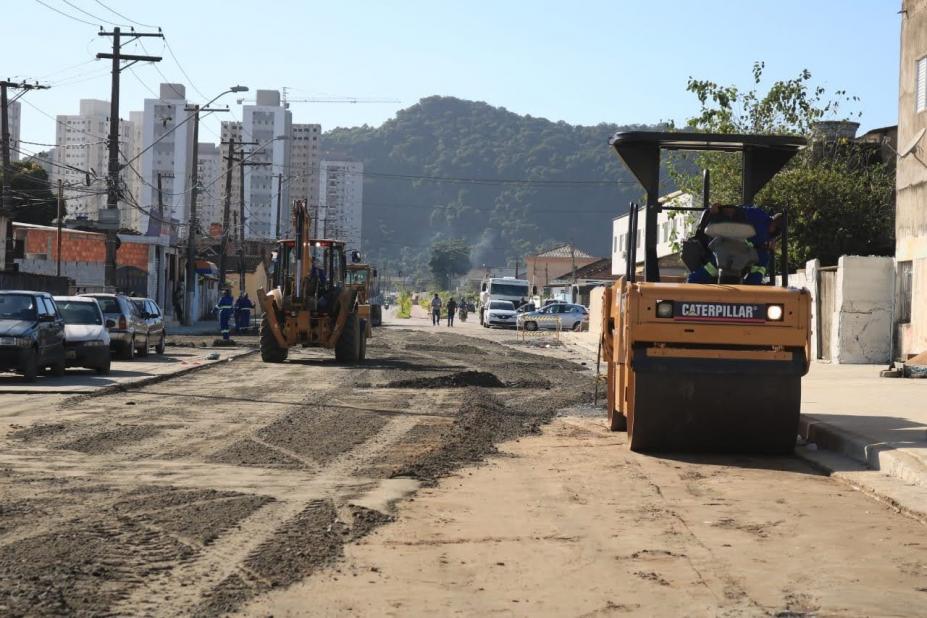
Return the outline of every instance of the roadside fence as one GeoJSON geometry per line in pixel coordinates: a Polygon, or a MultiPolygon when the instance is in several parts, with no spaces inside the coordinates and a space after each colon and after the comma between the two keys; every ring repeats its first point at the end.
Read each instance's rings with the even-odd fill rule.
{"type": "Polygon", "coordinates": [[[518,320],[516,324],[516,335],[518,339],[524,341],[530,338],[535,338],[552,337],[559,342],[562,329],[561,317],[554,315],[547,316],[538,316],[523,320],[518,320]]]}

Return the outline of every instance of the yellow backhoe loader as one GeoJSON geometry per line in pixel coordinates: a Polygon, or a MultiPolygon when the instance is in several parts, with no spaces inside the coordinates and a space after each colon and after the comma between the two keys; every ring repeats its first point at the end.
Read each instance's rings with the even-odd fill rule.
{"type": "MultiPolygon", "coordinates": [[[[781,285],[775,286],[775,264],[769,265],[769,280],[760,285],[743,285],[745,272],[763,273],[767,266],[748,240],[759,232],[743,215],[759,190],[806,144],[800,137],[689,133],[621,132],[611,137],[610,144],[646,190],[647,201],[643,208],[631,204],[624,275],[604,295],[601,345],[607,368],[609,425],[613,431],[627,431],[632,451],[689,451],[783,453],[793,450],[798,429],[802,376],[808,371],[810,359],[810,296],[807,290],[789,287],[786,255],[787,220],[785,211],[779,217],[781,285]],[[742,156],[743,204],[724,209],[735,215],[704,213],[699,228],[704,240],[703,253],[692,263],[692,240],[683,245],[683,258],[693,271],[705,264],[713,283],[687,283],[684,277],[661,276],[657,253],[658,213],[672,206],[659,203],[659,174],[663,150],[722,151],[742,156]],[[637,273],[638,213],[644,215],[643,277],[637,273]]],[[[711,204],[707,172],[702,205],[711,204]]],[[[677,206],[676,210],[703,210],[677,206]]]]}
{"type": "Polygon", "coordinates": [[[293,208],[293,225],[295,239],[278,240],[272,268],[273,290],[258,289],[258,298],[264,313],[260,328],[260,349],[263,362],[279,363],[286,360],[289,348],[299,345],[303,347],[321,347],[333,349],[338,362],[353,363],[363,361],[366,355],[366,341],[369,334],[369,306],[359,298],[357,289],[345,283],[347,268],[344,241],[308,238],[312,220],[304,203],[298,201],[293,208]]]}

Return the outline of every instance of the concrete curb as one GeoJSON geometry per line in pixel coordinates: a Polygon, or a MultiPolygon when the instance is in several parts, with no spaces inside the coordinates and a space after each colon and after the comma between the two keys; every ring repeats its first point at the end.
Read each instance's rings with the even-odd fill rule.
{"type": "Polygon", "coordinates": [[[848,457],[872,470],[878,471],[907,483],[927,489],[927,464],[918,458],[902,451],[888,443],[873,442],[860,435],[837,427],[812,415],[803,414],[800,419],[799,434],[806,442],[815,444],[819,447],[848,457]]]}
{"type": "MultiPolygon", "coordinates": [[[[73,395],[62,402],[61,406],[71,406],[85,400],[117,393],[125,392],[163,382],[170,379],[199,371],[254,354],[258,353],[259,349],[251,349],[235,355],[222,359],[188,367],[168,374],[160,374],[132,382],[106,386],[91,392],[76,392],[71,391],[56,393],[73,395]]],[[[52,391],[47,394],[57,394],[52,391]]]]}

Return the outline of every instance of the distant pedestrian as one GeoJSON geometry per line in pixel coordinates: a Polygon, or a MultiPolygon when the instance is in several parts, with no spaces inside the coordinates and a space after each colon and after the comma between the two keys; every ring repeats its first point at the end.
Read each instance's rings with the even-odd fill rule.
{"type": "Polygon", "coordinates": [[[178,284],[174,289],[172,295],[172,302],[174,309],[174,314],[179,322],[183,322],[183,296],[181,286],[178,284]]]}
{"type": "Polygon", "coordinates": [[[453,327],[454,318],[457,307],[457,305],[453,297],[448,300],[447,306],[447,323],[448,327],[453,327]]]}
{"type": "Polygon", "coordinates": [[[230,340],[230,322],[232,317],[233,311],[234,300],[229,289],[226,289],[222,297],[220,298],[216,308],[218,309],[219,313],[220,328],[223,340],[230,340]]]}
{"type": "Polygon", "coordinates": [[[431,302],[432,311],[433,325],[439,325],[440,321],[441,314],[442,302],[438,294],[439,293],[435,293],[431,302]]]}
{"type": "Polygon", "coordinates": [[[254,307],[254,303],[249,298],[247,292],[243,292],[235,302],[234,308],[235,312],[235,330],[238,335],[249,328],[250,324],[250,317],[251,311],[254,307]]]}

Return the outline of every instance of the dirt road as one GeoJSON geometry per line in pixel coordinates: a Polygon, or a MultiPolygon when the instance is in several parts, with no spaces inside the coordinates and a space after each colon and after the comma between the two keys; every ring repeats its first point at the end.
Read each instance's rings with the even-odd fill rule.
{"type": "Polygon", "coordinates": [[[342,546],[391,518],[391,504],[460,465],[480,460],[499,441],[533,432],[559,408],[581,399],[590,382],[574,380],[578,368],[504,349],[492,355],[465,338],[382,330],[369,346],[370,361],[361,370],[339,366],[324,352],[295,353],[285,365],[265,365],[254,355],[131,392],[77,399],[24,412],[21,406],[6,417],[0,465],[0,613],[217,614],[233,610],[257,594],[298,581],[342,554],[342,546]]]}
{"type": "Polygon", "coordinates": [[[265,365],[252,355],[128,393],[51,402],[39,409],[0,411],[0,614],[215,615],[236,612],[252,615],[418,615],[426,614],[595,615],[917,615],[927,599],[927,528],[812,470],[796,458],[655,458],[628,453],[622,434],[610,434],[588,400],[591,381],[583,367],[440,329],[401,330],[384,327],[369,344],[370,361],[360,370],[339,366],[324,352],[298,352],[284,365],[265,365]],[[545,422],[565,407],[568,414],[545,422]],[[490,456],[500,442],[503,456],[490,456]]]}

